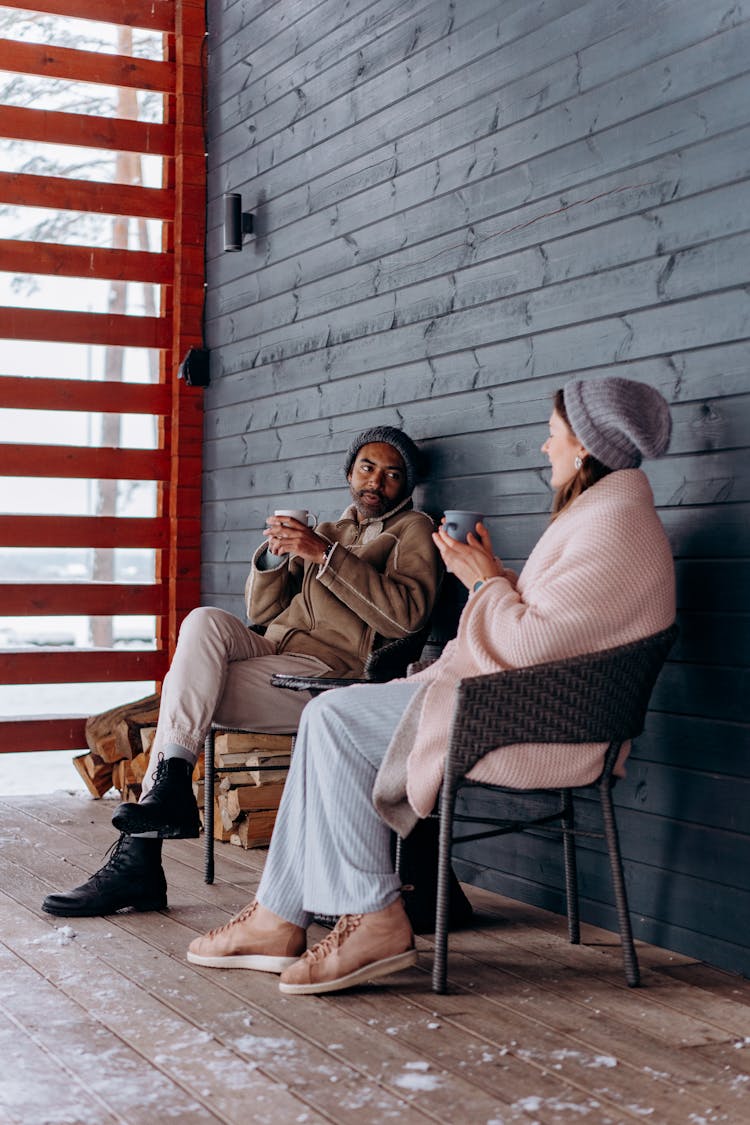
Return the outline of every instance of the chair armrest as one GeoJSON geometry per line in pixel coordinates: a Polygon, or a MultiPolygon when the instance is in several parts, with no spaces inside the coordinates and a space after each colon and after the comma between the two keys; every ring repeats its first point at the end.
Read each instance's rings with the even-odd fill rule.
{"type": "Polygon", "coordinates": [[[335,688],[343,687],[372,682],[363,678],[353,678],[297,675],[284,673],[276,673],[270,678],[272,686],[298,691],[309,691],[316,694],[335,688]]]}
{"type": "Polygon", "coordinates": [[[385,642],[369,654],[364,667],[364,675],[360,677],[303,676],[276,672],[271,679],[272,685],[298,691],[310,691],[316,694],[331,689],[365,683],[380,683],[407,675],[407,669],[413,658],[420,655],[425,643],[430,628],[426,625],[421,631],[408,636],[385,642]]]}
{"type": "Polygon", "coordinates": [[[419,659],[430,632],[430,627],[428,623],[416,633],[386,641],[371,651],[365,663],[364,676],[368,682],[386,682],[391,679],[400,678],[406,675],[408,666],[415,660],[419,659]]]}

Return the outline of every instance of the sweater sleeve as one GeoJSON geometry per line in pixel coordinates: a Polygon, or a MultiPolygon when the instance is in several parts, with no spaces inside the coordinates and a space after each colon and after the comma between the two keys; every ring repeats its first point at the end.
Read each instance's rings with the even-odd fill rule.
{"type": "Polygon", "coordinates": [[[338,599],[381,636],[392,638],[407,636],[423,627],[431,613],[439,583],[441,564],[432,539],[432,523],[427,517],[414,518],[396,537],[385,568],[382,573],[357,553],[338,543],[318,573],[318,580],[338,599]]]}
{"type": "Polygon", "coordinates": [[[674,618],[674,570],[668,544],[656,512],[632,507],[609,512],[604,520],[599,506],[590,504],[566,516],[567,526],[551,525],[535,549],[543,555],[545,565],[534,567],[531,554],[528,581],[522,573],[516,588],[502,578],[488,580],[469,603],[460,627],[472,661],[481,671],[528,665],[619,645],[667,626],[674,618]]]}

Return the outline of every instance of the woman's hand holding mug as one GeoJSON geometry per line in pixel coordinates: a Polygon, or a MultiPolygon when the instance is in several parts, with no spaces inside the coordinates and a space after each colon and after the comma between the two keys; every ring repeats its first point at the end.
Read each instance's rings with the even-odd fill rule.
{"type": "Polygon", "coordinates": [[[447,511],[437,532],[433,534],[433,539],[447,570],[455,575],[470,591],[476,583],[489,577],[500,576],[504,571],[502,564],[494,555],[489,534],[481,519],[481,513],[465,513],[454,511],[447,511]],[[468,530],[462,517],[478,517],[472,530],[468,530]],[[467,533],[465,542],[455,537],[459,528],[467,533]]]}

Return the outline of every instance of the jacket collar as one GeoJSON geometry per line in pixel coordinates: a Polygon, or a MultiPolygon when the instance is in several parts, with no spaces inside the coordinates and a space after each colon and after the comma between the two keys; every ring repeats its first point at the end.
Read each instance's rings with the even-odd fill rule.
{"type": "Polygon", "coordinates": [[[356,524],[367,531],[371,537],[375,530],[379,535],[388,520],[400,512],[412,509],[413,505],[412,495],[408,495],[396,506],[378,517],[361,518],[354,504],[350,504],[344,511],[337,522],[337,525],[348,522],[356,524]]]}

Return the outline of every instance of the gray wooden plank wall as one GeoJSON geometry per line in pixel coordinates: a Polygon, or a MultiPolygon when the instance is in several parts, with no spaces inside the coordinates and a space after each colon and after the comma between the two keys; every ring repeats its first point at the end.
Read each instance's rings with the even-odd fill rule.
{"type": "MultiPolygon", "coordinates": [[[[484,509],[498,553],[520,565],[545,526],[550,497],[541,445],[552,391],[572,375],[614,372],[657,385],[673,404],[675,435],[668,458],[646,466],[676,558],[681,636],[655,692],[651,714],[618,794],[636,934],[736,971],[750,971],[750,765],[747,704],[750,395],[747,340],[750,333],[750,5],[709,0],[544,0],[536,5],[520,0],[219,0],[209,5],[208,106],[209,218],[206,328],[213,380],[206,397],[202,597],[240,614],[247,564],[267,514],[281,500],[331,517],[345,505],[341,458],[353,433],[375,423],[401,424],[431,452],[433,471],[420,502],[433,513],[447,506],[484,509]],[[222,194],[239,190],[258,228],[241,253],[222,253],[222,194]]],[[[512,838],[470,855],[461,870],[478,883],[554,909],[562,909],[560,860],[542,840],[512,838]]],[[[585,917],[614,928],[606,863],[595,843],[581,854],[585,917]]]]}

